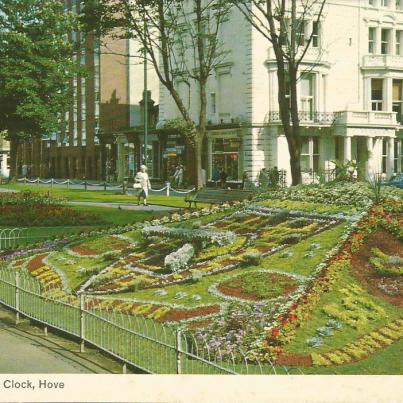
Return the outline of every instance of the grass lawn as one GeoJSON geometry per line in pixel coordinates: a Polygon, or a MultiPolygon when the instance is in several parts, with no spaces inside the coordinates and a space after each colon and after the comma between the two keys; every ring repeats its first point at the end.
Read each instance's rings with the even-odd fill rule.
{"type": "MultiPolygon", "coordinates": [[[[28,191],[45,193],[49,192],[55,196],[64,198],[70,201],[97,202],[124,203],[133,203],[137,202],[137,198],[132,195],[126,195],[120,194],[116,191],[87,191],[80,189],[71,189],[45,186],[14,184],[1,185],[4,188],[22,191],[28,191]]],[[[171,207],[184,208],[189,204],[184,202],[184,197],[159,195],[151,195],[148,199],[149,204],[162,205],[171,207]]],[[[198,203],[198,207],[203,207],[203,205],[198,203]]]]}
{"type": "MultiPolygon", "coordinates": [[[[27,231],[27,239],[22,240],[22,244],[28,244],[53,238],[54,237],[61,237],[90,231],[114,225],[123,225],[136,222],[140,222],[152,219],[157,216],[164,214],[163,212],[140,211],[126,210],[121,210],[114,208],[86,206],[69,206],[70,208],[84,212],[90,212],[101,216],[106,223],[105,225],[83,226],[68,226],[46,227],[29,227],[27,231]]],[[[10,226],[0,228],[10,228],[10,226]]],[[[18,223],[14,224],[17,228],[18,223]]]]}

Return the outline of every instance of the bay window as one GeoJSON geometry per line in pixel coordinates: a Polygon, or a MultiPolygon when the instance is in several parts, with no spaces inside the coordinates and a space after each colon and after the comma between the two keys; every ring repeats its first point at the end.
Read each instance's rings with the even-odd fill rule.
{"type": "Polygon", "coordinates": [[[372,79],[371,82],[371,109],[374,111],[382,111],[383,109],[383,79],[372,79]]]}
{"type": "Polygon", "coordinates": [[[319,170],[319,137],[302,137],[302,145],[300,161],[301,165],[301,172],[313,172],[317,173],[319,170]]]}

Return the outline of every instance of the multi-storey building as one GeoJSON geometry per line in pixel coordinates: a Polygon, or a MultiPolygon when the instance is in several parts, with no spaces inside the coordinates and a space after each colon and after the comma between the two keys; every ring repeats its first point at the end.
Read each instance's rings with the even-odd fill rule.
{"type": "MultiPolygon", "coordinates": [[[[335,160],[348,161],[354,160],[363,166],[365,175],[382,173],[386,176],[402,172],[403,102],[403,2],[399,0],[328,0],[322,20],[317,24],[315,16],[307,14],[304,29],[299,40],[306,41],[313,31],[313,40],[301,66],[301,75],[298,85],[300,120],[302,128],[303,144],[301,162],[305,174],[324,171],[333,168],[335,160]]],[[[280,121],[278,102],[277,66],[273,50],[268,41],[249,24],[235,7],[221,29],[221,38],[228,52],[225,61],[218,65],[208,83],[209,104],[208,109],[209,128],[205,146],[205,167],[210,179],[215,166],[224,167],[231,180],[240,180],[245,169],[251,178],[256,178],[261,168],[277,167],[290,172],[288,147],[280,121]]],[[[166,91],[162,87],[160,103],[160,118],[164,120],[179,116],[178,110],[166,91]]],[[[184,98],[189,96],[185,85],[179,80],[176,85],[184,98]]],[[[191,102],[189,107],[193,117],[197,123],[197,110],[191,102]]],[[[196,88],[192,87],[190,94],[193,100],[197,95],[196,88]]]]}
{"type": "MultiPolygon", "coordinates": [[[[37,177],[103,179],[114,180],[136,170],[140,157],[132,158],[131,149],[141,135],[143,82],[138,59],[131,58],[138,52],[132,41],[107,38],[99,39],[91,33],[74,32],[69,35],[79,50],[74,60],[83,67],[86,73],[75,77],[70,83],[73,99],[70,110],[62,117],[63,123],[60,131],[44,138],[20,143],[18,149],[18,175],[27,175],[37,177]],[[137,127],[136,133],[130,137],[134,139],[130,145],[125,134],[130,131],[137,127]],[[127,144],[126,148],[122,148],[121,144],[127,144]]],[[[79,13],[82,2],[75,0],[65,0],[65,8],[79,13]]],[[[151,118],[156,113],[152,108],[154,101],[150,100],[149,105],[151,118]]],[[[158,86],[153,86],[151,81],[150,89],[155,90],[158,86]]],[[[139,154],[142,150],[136,149],[135,154],[139,154]]],[[[153,97],[158,96],[154,90],[153,97]]]]}

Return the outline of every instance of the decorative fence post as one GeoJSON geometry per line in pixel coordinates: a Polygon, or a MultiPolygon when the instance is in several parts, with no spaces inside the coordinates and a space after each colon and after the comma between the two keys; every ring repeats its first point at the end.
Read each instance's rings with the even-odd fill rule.
{"type": "Polygon", "coordinates": [[[176,370],[178,375],[182,374],[182,332],[179,328],[176,332],[176,351],[177,357],[176,366],[176,370]]]}
{"type": "Polygon", "coordinates": [[[106,191],[107,185],[105,180],[103,183],[104,191],[106,191]]]}
{"type": "Polygon", "coordinates": [[[20,320],[20,273],[17,271],[16,270],[15,277],[15,302],[16,316],[16,320],[15,321],[17,326],[19,324],[20,320]]]}
{"type": "Polygon", "coordinates": [[[55,179],[51,178],[51,188],[53,188],[54,180],[55,179]]]}
{"type": "Polygon", "coordinates": [[[67,179],[67,189],[70,189],[70,181],[71,180],[67,179]]]}
{"type": "Polygon", "coordinates": [[[170,195],[170,189],[171,185],[170,182],[167,182],[166,185],[167,190],[166,195],[167,196],[169,197],[170,195]]]}
{"type": "Polygon", "coordinates": [[[87,186],[88,184],[86,180],[84,182],[84,188],[86,192],[87,190],[87,186]]]}
{"type": "Polygon", "coordinates": [[[38,176],[36,181],[38,186],[39,186],[40,182],[40,178],[38,176]]]}
{"type": "Polygon", "coordinates": [[[82,292],[82,294],[80,294],[80,352],[82,353],[84,352],[85,344],[85,296],[82,292]]]}

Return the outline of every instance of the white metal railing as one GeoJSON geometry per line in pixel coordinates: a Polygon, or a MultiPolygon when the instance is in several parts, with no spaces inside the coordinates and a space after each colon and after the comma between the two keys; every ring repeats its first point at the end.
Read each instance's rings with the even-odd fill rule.
{"type": "Polygon", "coordinates": [[[147,373],[174,374],[302,374],[301,369],[276,366],[270,362],[263,364],[257,361],[250,362],[244,353],[240,352],[225,355],[219,348],[212,349],[208,344],[196,339],[192,333],[165,326],[153,320],[123,312],[115,311],[112,304],[102,310],[98,308],[99,297],[80,295],[66,295],[57,297],[59,289],[55,288],[43,289],[38,281],[25,272],[16,272],[0,268],[0,303],[16,312],[16,323],[23,316],[80,339],[81,351],[84,351],[86,343],[95,346],[111,355],[123,363],[124,372],[127,364],[131,365],[147,373]]]}
{"type": "MultiPolygon", "coordinates": [[[[42,179],[38,177],[33,179],[25,177],[17,179],[17,182],[29,185],[50,185],[51,189],[55,185],[66,185],[68,190],[71,186],[78,187],[82,187],[86,190],[100,188],[104,190],[114,190],[120,189],[124,192],[130,190],[130,185],[125,181],[121,184],[116,184],[105,182],[94,182],[83,180],[74,180],[68,179],[64,180],[48,179],[42,179]]],[[[166,182],[165,186],[159,189],[155,189],[151,188],[150,191],[151,194],[156,194],[165,193],[166,196],[176,195],[181,196],[186,195],[194,191],[196,189],[186,190],[178,190],[172,187],[172,185],[170,182],[166,182]]]]}

